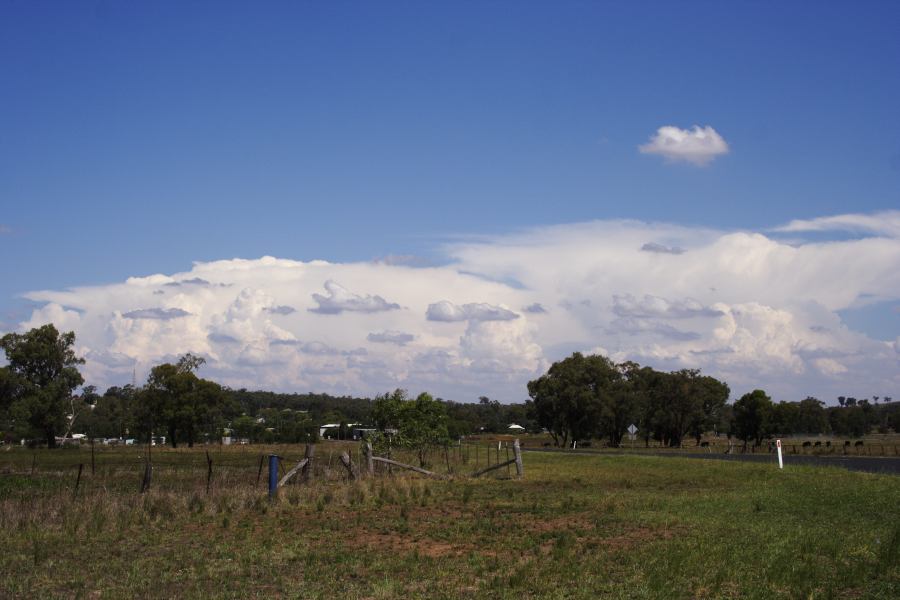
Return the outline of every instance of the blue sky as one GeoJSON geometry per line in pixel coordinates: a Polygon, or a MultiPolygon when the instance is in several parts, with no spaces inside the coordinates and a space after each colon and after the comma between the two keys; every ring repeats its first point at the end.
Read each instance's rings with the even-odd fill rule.
{"type": "MultiPolygon", "coordinates": [[[[443,244],[463,236],[500,237],[560,224],[627,219],[726,232],[753,231],[791,243],[791,234],[769,231],[793,220],[844,214],[876,214],[900,207],[900,7],[895,3],[658,2],[230,3],[1,2],[0,12],[0,252],[0,327],[19,328],[44,301],[22,298],[32,291],[120,283],[128,277],[189,271],[193,262],[264,256],[351,263],[392,255],[417,255],[436,265],[453,260],[443,244]],[[713,126],[730,150],[704,166],[672,162],[637,149],[664,126],[713,126]]],[[[831,307],[858,331],[889,341],[900,335],[894,291],[882,290],[873,306],[831,307]]],[[[828,230],[825,239],[840,239],[846,232],[828,230]]]]}

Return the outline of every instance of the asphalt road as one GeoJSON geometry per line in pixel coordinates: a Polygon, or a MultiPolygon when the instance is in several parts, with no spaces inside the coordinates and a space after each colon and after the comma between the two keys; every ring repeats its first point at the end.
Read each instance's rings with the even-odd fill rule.
{"type": "MultiPolygon", "coordinates": [[[[837,456],[830,457],[786,455],[783,458],[785,468],[795,465],[837,467],[854,471],[887,474],[900,475],[900,457],[837,456]]],[[[627,454],[661,456],[673,458],[684,458],[704,460],[719,460],[770,463],[776,466],[777,458],[775,454],[754,455],[710,453],[648,452],[631,453],[627,454]]],[[[547,448],[524,449],[529,452],[556,452],[568,454],[599,455],[609,456],[612,454],[586,450],[558,450],[547,448]]]]}

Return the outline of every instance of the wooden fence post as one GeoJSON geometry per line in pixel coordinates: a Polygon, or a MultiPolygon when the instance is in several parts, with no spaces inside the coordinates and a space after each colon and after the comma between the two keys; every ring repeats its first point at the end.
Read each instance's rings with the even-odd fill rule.
{"type": "Polygon", "coordinates": [[[364,451],[366,458],[366,468],[368,476],[374,476],[374,469],[373,450],[372,446],[370,442],[366,442],[364,447],[364,451]]]}
{"type": "Polygon", "coordinates": [[[524,478],[524,468],[522,459],[520,443],[517,438],[514,442],[513,449],[515,462],[516,472],[518,479],[524,478]]]}
{"type": "Polygon", "coordinates": [[[340,459],[347,471],[351,480],[355,480],[357,478],[357,474],[354,468],[351,458],[347,452],[343,452],[340,457],[340,459]]]}
{"type": "Polygon", "coordinates": [[[206,451],[206,456],[208,469],[207,474],[206,493],[209,494],[212,475],[213,473],[213,463],[208,451],[206,451]]]}
{"type": "Polygon", "coordinates": [[[381,457],[373,457],[373,460],[391,466],[396,466],[400,468],[411,470],[431,477],[442,478],[442,476],[438,474],[416,466],[403,463],[390,459],[381,457]]]}
{"type": "Polygon", "coordinates": [[[92,477],[95,473],[95,460],[94,443],[94,439],[92,436],[90,440],[91,450],[91,465],[92,477]]]}
{"type": "Polygon", "coordinates": [[[447,473],[450,474],[452,473],[449,456],[449,450],[447,446],[445,446],[444,450],[446,466],[447,468],[447,473]]]}
{"type": "MultiPolygon", "coordinates": [[[[305,458],[300,460],[297,464],[286,473],[283,476],[277,483],[277,487],[281,487],[288,483],[292,478],[303,470],[309,463],[310,458],[305,458]]],[[[280,457],[278,457],[280,463],[280,457]]]]}
{"type": "Polygon", "coordinates": [[[311,466],[312,462],[315,452],[315,446],[312,444],[306,444],[304,458],[307,459],[307,463],[303,467],[301,472],[302,480],[307,481],[312,478],[312,471],[311,466]]]}

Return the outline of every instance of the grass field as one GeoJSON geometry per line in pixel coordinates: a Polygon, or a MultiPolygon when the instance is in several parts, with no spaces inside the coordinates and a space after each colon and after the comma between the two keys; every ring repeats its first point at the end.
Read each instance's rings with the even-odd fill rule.
{"type": "MultiPolygon", "coordinates": [[[[215,466],[211,489],[207,495],[205,449],[154,450],[154,485],[147,494],[138,494],[143,448],[98,449],[93,476],[87,450],[29,451],[18,448],[0,451],[0,597],[361,598],[898,598],[900,592],[900,478],[853,473],[838,469],[790,468],[780,472],[769,465],[618,455],[525,454],[526,480],[506,479],[505,468],[497,478],[434,480],[394,474],[354,482],[342,481],[334,443],[317,446],[317,468],[313,482],[285,487],[277,501],[270,502],[257,478],[259,453],[272,450],[292,460],[302,457],[302,447],[209,449],[215,466]],[[78,463],[86,464],[77,497],[72,495],[78,463]]],[[[464,471],[456,455],[452,468],[464,471]]]]}

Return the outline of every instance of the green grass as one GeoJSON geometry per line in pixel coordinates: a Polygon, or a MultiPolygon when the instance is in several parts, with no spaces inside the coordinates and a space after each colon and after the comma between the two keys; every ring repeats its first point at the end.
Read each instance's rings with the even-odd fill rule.
{"type": "MultiPolygon", "coordinates": [[[[72,450],[38,453],[35,476],[29,476],[33,453],[18,449],[0,454],[0,522],[4,550],[0,554],[0,597],[393,598],[600,598],[900,598],[900,478],[800,467],[779,471],[770,465],[622,455],[525,454],[526,480],[500,478],[435,480],[387,475],[357,482],[342,481],[332,444],[319,444],[316,480],[284,489],[276,503],[268,502],[262,483],[255,485],[260,448],[212,451],[216,471],[210,495],[205,494],[205,450],[154,451],[154,486],[149,494],[138,495],[141,448],[97,451],[97,474],[90,475],[88,452],[72,450]],[[72,497],[77,462],[87,464],[78,497],[72,497]]],[[[281,447],[276,451],[292,460],[302,457],[301,447],[281,447]]]]}

